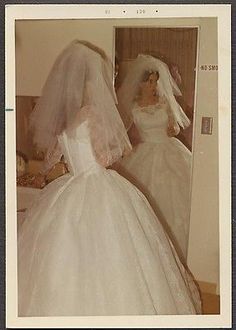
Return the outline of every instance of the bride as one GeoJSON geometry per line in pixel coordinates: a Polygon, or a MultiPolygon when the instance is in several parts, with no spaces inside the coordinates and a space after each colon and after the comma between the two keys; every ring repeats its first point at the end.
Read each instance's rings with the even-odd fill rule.
{"type": "Polygon", "coordinates": [[[197,287],[189,274],[179,260],[169,239],[145,198],[134,186],[116,172],[105,169],[130,150],[130,143],[116,107],[116,97],[112,86],[110,61],[102,50],[85,41],[73,41],[58,57],[45,84],[42,95],[32,115],[31,124],[35,131],[34,139],[39,146],[48,149],[46,172],[63,154],[67,160],[70,172],[52,182],[43,189],[39,198],[28,211],[27,216],[19,230],[18,243],[18,316],[70,316],[91,315],[192,314],[201,313],[201,304],[197,287]]]}
{"type": "Polygon", "coordinates": [[[133,63],[125,78],[121,87],[118,91],[118,102],[121,115],[129,131],[131,142],[136,145],[132,153],[122,160],[117,168],[119,172],[142,191],[149,201],[153,209],[165,227],[180,256],[186,261],[189,232],[190,210],[190,199],[191,153],[175,136],[180,132],[180,127],[185,128],[191,123],[177,102],[174,95],[179,96],[181,93],[176,83],[172,77],[166,64],[158,59],[148,55],[139,55],[133,63]]]}

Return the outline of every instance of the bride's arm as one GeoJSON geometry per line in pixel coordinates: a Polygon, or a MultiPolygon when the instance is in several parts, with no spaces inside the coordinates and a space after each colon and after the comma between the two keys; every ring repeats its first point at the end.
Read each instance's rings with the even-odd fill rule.
{"type": "Polygon", "coordinates": [[[90,132],[92,132],[90,136],[90,139],[95,158],[100,165],[106,168],[108,168],[116,162],[122,157],[121,154],[124,156],[128,154],[131,150],[131,145],[123,146],[124,149],[121,151],[119,145],[118,147],[115,142],[113,146],[111,142],[108,146],[107,143],[108,141],[106,135],[106,130],[102,130],[98,129],[98,130],[97,130],[94,126],[90,127],[90,132]]]}
{"type": "Polygon", "coordinates": [[[50,171],[55,165],[57,163],[61,160],[62,154],[58,141],[54,146],[48,149],[46,153],[43,165],[40,171],[41,174],[47,175],[50,171]]]}
{"type": "Polygon", "coordinates": [[[140,143],[141,141],[142,143],[140,135],[137,128],[135,124],[133,123],[128,132],[128,135],[130,139],[132,146],[134,146],[140,143]]]}
{"type": "Polygon", "coordinates": [[[166,106],[168,117],[167,134],[169,137],[173,137],[178,135],[180,132],[180,128],[178,124],[174,118],[173,113],[172,113],[167,99],[164,96],[163,101],[166,106]]]}

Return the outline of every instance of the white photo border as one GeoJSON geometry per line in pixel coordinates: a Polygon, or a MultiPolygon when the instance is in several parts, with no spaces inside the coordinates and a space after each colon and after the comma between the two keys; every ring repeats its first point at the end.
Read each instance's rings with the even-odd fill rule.
{"type": "Polygon", "coordinates": [[[13,111],[6,111],[5,125],[6,129],[6,249],[6,290],[7,294],[6,305],[6,327],[23,328],[41,327],[46,328],[86,328],[131,327],[140,328],[144,327],[169,328],[208,328],[231,327],[231,316],[232,312],[231,301],[231,164],[231,19],[231,5],[129,5],[125,4],[120,5],[110,4],[105,5],[79,4],[53,5],[6,5],[5,10],[6,73],[5,80],[6,84],[5,109],[13,109],[13,111]],[[174,316],[156,316],[76,317],[17,317],[17,262],[16,199],[16,170],[15,153],[16,149],[15,106],[15,20],[21,19],[96,19],[149,18],[174,18],[208,17],[218,17],[218,74],[219,80],[218,84],[219,146],[219,193],[220,261],[221,313],[217,315],[174,316]]]}

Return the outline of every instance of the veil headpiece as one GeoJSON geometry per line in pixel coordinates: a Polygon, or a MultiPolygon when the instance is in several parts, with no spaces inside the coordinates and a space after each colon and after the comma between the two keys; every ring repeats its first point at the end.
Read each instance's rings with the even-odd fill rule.
{"type": "Polygon", "coordinates": [[[152,73],[157,72],[159,73],[159,77],[157,85],[157,92],[159,96],[164,96],[167,100],[169,105],[170,111],[176,123],[183,128],[189,126],[190,122],[188,118],[174,97],[182,95],[166,64],[160,60],[149,55],[139,54],[135,60],[132,63],[126,75],[122,84],[117,93],[120,114],[127,129],[129,129],[133,122],[132,111],[134,104],[144,72],[148,72],[152,73]]]}
{"type": "Polygon", "coordinates": [[[116,106],[117,101],[112,82],[112,66],[104,51],[88,42],[84,41],[75,40],[65,48],[56,60],[47,79],[42,91],[42,94],[32,113],[30,120],[30,125],[34,130],[34,141],[39,148],[48,149],[47,158],[48,162],[57,144],[57,136],[73,124],[75,120],[78,125],[88,118],[90,135],[94,143],[93,145],[95,150],[96,156],[106,160],[106,165],[110,165],[120,157],[125,149],[131,148],[129,140],[123,123],[116,106]]]}

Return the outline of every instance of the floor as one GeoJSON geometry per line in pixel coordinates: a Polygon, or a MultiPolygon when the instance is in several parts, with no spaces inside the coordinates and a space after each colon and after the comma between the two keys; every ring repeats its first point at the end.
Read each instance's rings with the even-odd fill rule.
{"type": "Polygon", "coordinates": [[[203,314],[219,314],[220,312],[220,298],[218,295],[207,293],[202,293],[203,310],[203,314]]]}

